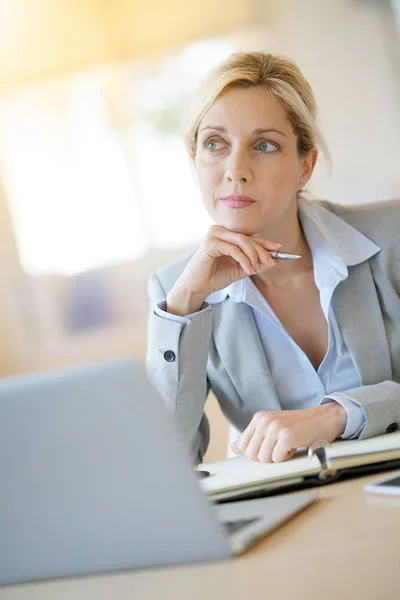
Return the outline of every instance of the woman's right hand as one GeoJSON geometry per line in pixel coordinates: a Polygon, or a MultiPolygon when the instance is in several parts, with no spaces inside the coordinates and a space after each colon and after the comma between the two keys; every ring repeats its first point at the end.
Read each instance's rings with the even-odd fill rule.
{"type": "Polygon", "coordinates": [[[203,242],[193,255],[167,297],[167,311],[181,316],[200,310],[205,298],[213,292],[225,288],[233,282],[274,267],[276,263],[268,251],[277,251],[281,248],[281,244],[271,242],[258,237],[233,232],[221,226],[215,225],[210,228],[206,237],[203,242]]]}

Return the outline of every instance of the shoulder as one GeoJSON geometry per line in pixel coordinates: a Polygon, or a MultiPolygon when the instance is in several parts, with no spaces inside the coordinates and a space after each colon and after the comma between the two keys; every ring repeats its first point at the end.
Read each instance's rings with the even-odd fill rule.
{"type": "Polygon", "coordinates": [[[194,252],[194,250],[180,259],[174,262],[165,265],[155,271],[151,274],[150,278],[156,279],[166,295],[173,287],[176,281],[179,277],[183,271],[194,252]]]}
{"type": "Polygon", "coordinates": [[[380,246],[384,246],[399,239],[400,235],[400,200],[387,200],[367,204],[343,205],[325,201],[318,201],[319,204],[364,234],[380,246]]]}
{"type": "Polygon", "coordinates": [[[391,200],[384,200],[372,203],[354,204],[345,205],[324,200],[317,200],[316,202],[339,216],[346,218],[359,217],[364,217],[368,219],[374,218],[378,215],[395,215],[400,216],[400,200],[395,199],[391,200]]]}

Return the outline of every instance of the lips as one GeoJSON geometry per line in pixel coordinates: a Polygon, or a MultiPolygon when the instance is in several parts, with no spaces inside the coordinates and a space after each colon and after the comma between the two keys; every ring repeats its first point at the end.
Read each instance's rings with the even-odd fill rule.
{"type": "Polygon", "coordinates": [[[246,196],[236,195],[233,195],[221,198],[221,200],[224,204],[230,208],[237,209],[244,208],[249,206],[255,203],[256,201],[246,196]]]}

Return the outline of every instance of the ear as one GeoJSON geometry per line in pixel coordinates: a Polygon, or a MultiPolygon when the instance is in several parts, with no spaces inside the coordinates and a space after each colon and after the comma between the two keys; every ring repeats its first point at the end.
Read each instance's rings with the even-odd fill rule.
{"type": "Polygon", "coordinates": [[[313,148],[308,154],[305,158],[301,159],[301,168],[302,168],[300,181],[299,182],[299,191],[306,185],[310,178],[312,174],[317,161],[318,156],[318,152],[317,148],[313,148]]]}

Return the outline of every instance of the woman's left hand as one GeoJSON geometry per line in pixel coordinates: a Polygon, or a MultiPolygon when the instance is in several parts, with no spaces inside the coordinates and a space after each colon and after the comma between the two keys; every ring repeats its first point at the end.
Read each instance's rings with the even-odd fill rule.
{"type": "Polygon", "coordinates": [[[308,409],[280,411],[261,411],[256,413],[248,426],[239,439],[231,445],[232,451],[238,454],[243,454],[253,460],[264,462],[282,462],[291,458],[294,454],[297,448],[310,446],[313,442],[321,440],[332,442],[343,433],[347,422],[347,414],[344,408],[338,403],[334,401],[324,405],[308,409]]]}

